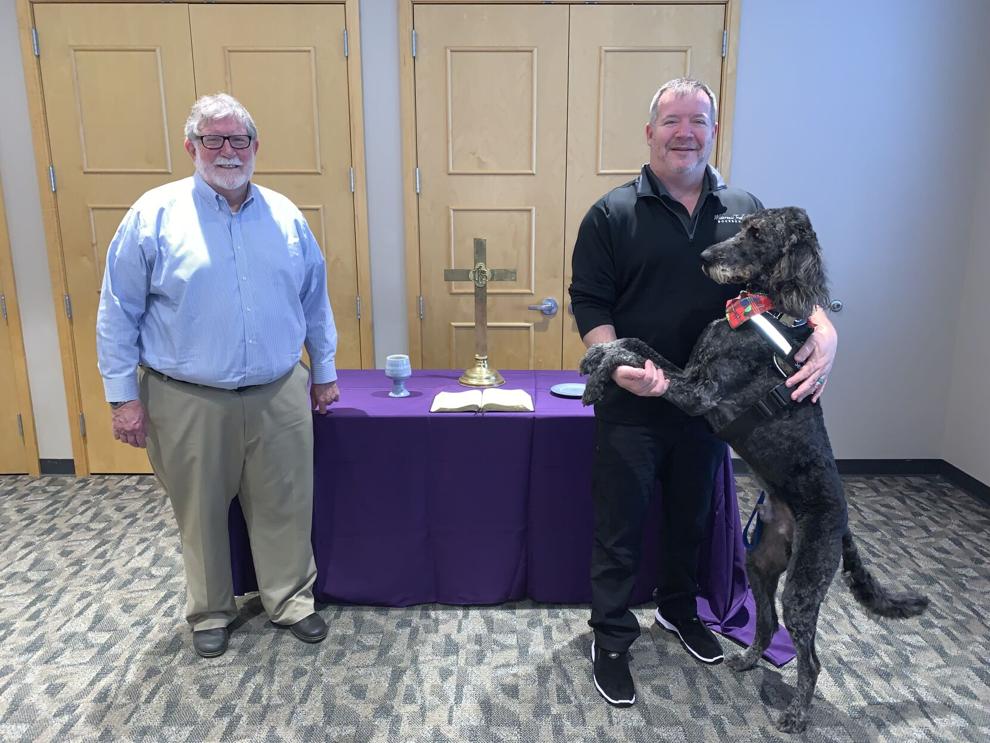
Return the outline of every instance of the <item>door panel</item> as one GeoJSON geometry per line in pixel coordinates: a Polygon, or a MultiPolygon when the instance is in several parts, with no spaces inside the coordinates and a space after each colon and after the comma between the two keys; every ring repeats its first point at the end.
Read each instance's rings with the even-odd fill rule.
{"type": "Polygon", "coordinates": [[[249,109],[259,129],[259,149],[254,181],[288,196],[303,212],[327,259],[328,288],[339,336],[336,364],[341,368],[361,368],[361,338],[356,308],[359,290],[355,230],[354,199],[350,189],[351,146],[347,67],[343,43],[346,10],[340,5],[192,5],[190,9],[197,92],[200,96],[224,89],[249,109]]]}
{"type": "Polygon", "coordinates": [[[517,270],[517,280],[488,284],[488,347],[492,365],[498,368],[559,368],[562,316],[550,318],[526,308],[546,297],[562,300],[563,215],[566,115],[567,8],[562,6],[415,6],[417,53],[415,63],[417,154],[422,186],[419,202],[421,292],[426,297],[422,362],[425,367],[465,368],[473,365],[473,283],[443,281],[445,268],[470,268],[473,264],[473,240],[477,237],[487,240],[488,267],[517,270]]]}
{"type": "Polygon", "coordinates": [[[443,269],[470,267],[475,236],[488,239],[489,267],[517,269],[517,281],[489,284],[489,351],[493,365],[502,368],[575,368],[585,351],[569,308],[570,258],[579,223],[590,206],[608,190],[635,177],[648,157],[644,131],[650,99],[662,82],[677,76],[699,77],[719,91],[722,67],[721,47],[725,21],[723,5],[643,5],[544,6],[416,5],[413,10],[417,44],[414,71],[416,154],[422,182],[418,202],[420,290],[425,300],[425,317],[421,323],[423,366],[462,368],[471,365],[473,349],[473,307],[470,282],[443,282],[443,269]],[[549,319],[526,308],[550,296],[562,304],[556,317],[549,319]]]}
{"type": "Polygon", "coordinates": [[[22,400],[30,395],[21,394],[21,385],[27,381],[17,378],[24,375],[24,352],[17,327],[16,294],[14,290],[13,275],[2,190],[0,190],[0,391],[0,474],[15,474],[37,472],[36,467],[29,466],[31,457],[36,458],[33,445],[29,448],[27,442],[29,436],[33,438],[32,411],[22,409],[22,400]]]}
{"type": "Polygon", "coordinates": [[[193,166],[183,148],[183,125],[195,93],[188,14],[184,5],[127,5],[37,4],[34,9],[36,23],[46,51],[40,58],[51,152],[57,175],[56,197],[66,285],[72,301],[71,332],[83,414],[86,420],[85,437],[89,469],[94,472],[150,472],[145,452],[114,441],[96,358],[95,327],[106,249],[122,215],[145,190],[191,174],[193,166]]]}
{"type": "Polygon", "coordinates": [[[347,66],[343,53],[344,9],[342,5],[274,5],[42,4],[33,8],[45,49],[41,64],[49,139],[58,179],[57,204],[67,288],[72,300],[72,351],[86,423],[85,447],[91,472],[150,472],[145,453],[117,443],[112,436],[95,355],[95,320],[107,246],[126,210],[145,190],[192,174],[192,164],[183,147],[183,125],[196,95],[226,90],[242,101],[255,117],[261,137],[255,180],[292,198],[306,217],[327,258],[329,290],[339,333],[338,367],[361,367],[361,339],[356,310],[358,291],[354,199],[350,189],[351,146],[347,66]]]}
{"type": "MultiPolygon", "coordinates": [[[[721,80],[721,51],[725,9],[718,5],[575,6],[571,7],[569,76],[565,286],[570,284],[572,251],[580,223],[590,206],[609,190],[636,177],[649,155],[644,135],[649,105],[659,85],[672,78],[689,76],[706,81],[717,93],[721,80]]],[[[576,369],[585,349],[570,311],[563,334],[563,368],[576,369]]]]}

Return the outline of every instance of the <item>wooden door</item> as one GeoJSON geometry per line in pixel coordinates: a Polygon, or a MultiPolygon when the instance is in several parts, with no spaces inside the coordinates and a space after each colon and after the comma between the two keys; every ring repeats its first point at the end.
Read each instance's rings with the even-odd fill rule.
{"type": "Polygon", "coordinates": [[[425,367],[462,369],[473,364],[474,342],[473,283],[443,281],[444,268],[471,268],[474,238],[486,238],[489,267],[517,270],[517,280],[488,284],[488,340],[491,365],[505,369],[560,368],[563,315],[548,316],[526,308],[548,297],[563,303],[563,246],[567,73],[567,6],[424,5],[413,8],[417,43],[415,66],[417,154],[421,186],[419,198],[419,280],[424,303],[421,364],[425,367]]]}
{"type": "Polygon", "coordinates": [[[706,80],[717,93],[721,88],[727,6],[719,4],[672,5],[413,5],[416,51],[413,72],[416,164],[419,168],[418,235],[419,292],[423,297],[419,335],[423,366],[462,368],[471,364],[473,326],[470,283],[443,283],[443,268],[470,266],[473,237],[487,237],[490,267],[518,269],[517,282],[489,285],[489,346],[493,364],[502,368],[574,368],[585,351],[569,308],[570,258],[579,223],[590,206],[608,190],[635,177],[648,158],[644,129],[650,100],[660,84],[673,77],[690,76],[706,80]],[[552,320],[526,308],[552,296],[561,306],[552,320]],[[558,77],[563,66],[566,83],[558,77]]]}
{"type": "Polygon", "coordinates": [[[38,459],[34,435],[33,418],[27,386],[26,362],[20,330],[11,256],[5,217],[2,189],[0,189],[0,474],[38,473],[38,459]]]}
{"type": "Polygon", "coordinates": [[[354,196],[351,190],[352,159],[347,67],[344,49],[345,8],[341,5],[195,5],[189,7],[198,96],[225,90],[243,103],[253,116],[259,131],[259,149],[254,181],[288,196],[303,212],[327,259],[328,288],[340,340],[336,358],[338,368],[361,368],[362,351],[358,312],[358,260],[356,244],[354,196]]]}
{"type": "Polygon", "coordinates": [[[97,364],[95,338],[96,316],[107,247],[128,207],[146,190],[191,174],[193,165],[183,148],[183,125],[195,95],[188,10],[185,5],[71,4],[36,4],[33,12],[43,48],[40,61],[51,154],[55,169],[57,214],[61,241],[64,278],[71,307],[72,359],[78,381],[82,418],[71,423],[81,427],[89,472],[149,472],[150,468],[145,451],[123,445],[112,438],[109,413],[97,364]]]}
{"type": "MultiPolygon", "coordinates": [[[[255,180],[290,197],[302,209],[327,258],[329,291],[339,334],[337,366],[361,368],[363,358],[371,358],[371,330],[359,320],[359,264],[356,238],[357,213],[352,174],[351,113],[348,69],[344,49],[345,9],[343,5],[270,5],[48,4],[35,5],[35,17],[42,45],[41,68],[50,144],[57,182],[56,196],[64,276],[71,303],[72,363],[78,379],[85,460],[77,469],[94,472],[150,472],[145,453],[117,443],[112,436],[95,355],[95,316],[107,246],[127,208],[147,189],[192,174],[192,164],[183,148],[183,125],[196,96],[226,90],[243,101],[258,123],[260,144],[255,180]]],[[[371,322],[367,298],[363,318],[371,322]]]]}
{"type": "MultiPolygon", "coordinates": [[[[644,5],[640,6],[577,6],[571,7],[567,155],[565,284],[570,285],[571,269],[570,258],[581,221],[592,204],[611,189],[636,177],[649,157],[644,130],[652,97],[663,82],[676,77],[693,77],[707,82],[718,95],[721,82],[724,7],[717,5],[644,5]]],[[[563,368],[576,369],[585,349],[572,314],[568,311],[563,340],[563,368]]]]}

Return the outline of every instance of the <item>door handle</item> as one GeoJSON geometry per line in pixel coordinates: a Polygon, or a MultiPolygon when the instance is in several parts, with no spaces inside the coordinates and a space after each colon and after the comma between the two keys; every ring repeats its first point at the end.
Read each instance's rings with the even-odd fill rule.
{"type": "Polygon", "coordinates": [[[553,297],[548,297],[543,299],[541,303],[536,305],[528,305],[528,310],[535,310],[539,311],[547,317],[551,317],[555,316],[558,310],[558,303],[553,297]]]}

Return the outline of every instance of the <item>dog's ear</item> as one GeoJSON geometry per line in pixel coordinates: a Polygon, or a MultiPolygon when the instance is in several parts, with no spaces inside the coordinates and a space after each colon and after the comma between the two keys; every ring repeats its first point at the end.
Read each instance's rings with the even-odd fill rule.
{"type": "Polygon", "coordinates": [[[586,375],[591,374],[600,364],[605,352],[602,344],[597,344],[590,347],[580,363],[579,370],[581,374],[586,375]]]}
{"type": "Polygon", "coordinates": [[[828,303],[827,279],[817,236],[805,211],[795,207],[780,211],[785,223],[781,230],[787,235],[783,253],[771,276],[771,283],[779,305],[786,313],[798,318],[807,318],[813,310],[815,305],[824,306],[828,303]]]}

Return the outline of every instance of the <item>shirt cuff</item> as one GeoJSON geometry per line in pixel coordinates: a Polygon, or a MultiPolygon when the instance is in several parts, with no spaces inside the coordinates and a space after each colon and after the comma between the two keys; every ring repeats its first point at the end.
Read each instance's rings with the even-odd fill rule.
{"type": "Polygon", "coordinates": [[[105,398],[107,402],[115,402],[135,400],[139,398],[139,389],[136,372],[126,377],[112,378],[103,378],[105,394],[105,398]]]}
{"type": "Polygon", "coordinates": [[[334,361],[330,361],[325,363],[317,364],[313,361],[311,371],[311,379],[313,384],[325,384],[337,381],[337,373],[334,361]]]}

